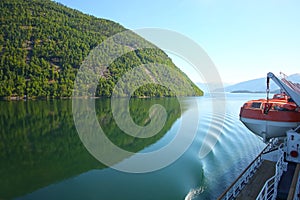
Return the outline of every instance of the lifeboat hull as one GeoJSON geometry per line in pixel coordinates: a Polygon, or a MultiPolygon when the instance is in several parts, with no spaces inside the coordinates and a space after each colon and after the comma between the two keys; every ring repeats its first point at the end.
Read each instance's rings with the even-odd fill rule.
{"type": "Polygon", "coordinates": [[[251,131],[257,135],[261,137],[266,141],[271,138],[280,137],[285,137],[286,135],[286,131],[287,131],[300,125],[300,122],[283,122],[277,121],[261,120],[242,117],[240,117],[240,121],[251,131]]]}
{"type": "Polygon", "coordinates": [[[240,114],[240,121],[251,131],[255,134],[261,137],[266,141],[271,138],[281,137],[285,137],[287,131],[300,125],[300,108],[293,102],[287,97],[283,98],[278,98],[278,95],[274,95],[275,98],[268,100],[262,99],[256,100],[252,100],[245,103],[241,109],[240,114]]]}

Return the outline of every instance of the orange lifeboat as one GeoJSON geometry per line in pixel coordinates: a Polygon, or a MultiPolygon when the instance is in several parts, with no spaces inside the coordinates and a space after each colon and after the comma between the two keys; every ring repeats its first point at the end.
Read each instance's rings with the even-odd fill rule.
{"type": "Polygon", "coordinates": [[[240,119],[246,127],[254,133],[262,137],[266,142],[271,138],[278,137],[282,137],[286,136],[286,131],[293,128],[297,127],[300,123],[300,109],[290,97],[283,93],[279,94],[275,94],[272,99],[268,99],[251,100],[247,102],[241,107],[240,114],[240,119]]]}

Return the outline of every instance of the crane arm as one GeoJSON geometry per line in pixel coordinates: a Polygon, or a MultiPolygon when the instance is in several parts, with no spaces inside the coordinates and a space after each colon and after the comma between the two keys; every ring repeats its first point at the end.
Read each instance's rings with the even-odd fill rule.
{"type": "Polygon", "coordinates": [[[300,107],[300,94],[295,91],[292,89],[287,85],[279,79],[271,72],[270,71],[267,75],[267,84],[269,84],[269,79],[272,79],[286,94],[292,98],[297,105],[298,106],[300,107]]]}

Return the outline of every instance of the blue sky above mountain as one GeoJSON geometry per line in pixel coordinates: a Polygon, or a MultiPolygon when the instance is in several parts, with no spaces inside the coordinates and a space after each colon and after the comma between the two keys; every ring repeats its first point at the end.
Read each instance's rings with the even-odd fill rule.
{"type": "MultiPolygon", "coordinates": [[[[288,74],[298,73],[300,68],[300,61],[299,57],[300,47],[300,14],[299,10],[300,2],[296,0],[282,1],[267,0],[239,1],[234,0],[224,1],[196,0],[184,0],[144,1],[130,0],[126,1],[120,0],[101,1],[97,0],[75,1],[77,0],[55,0],[66,5],[97,17],[109,19],[117,22],[130,29],[136,29],[150,27],[161,28],[175,31],[184,35],[190,38],[196,42],[204,49],[215,64],[224,83],[236,83],[257,78],[262,77],[270,71],[276,72],[283,71],[288,74]]],[[[183,69],[194,82],[201,82],[200,78],[194,76],[194,71],[186,69],[189,68],[174,59],[177,66],[183,69]]]]}

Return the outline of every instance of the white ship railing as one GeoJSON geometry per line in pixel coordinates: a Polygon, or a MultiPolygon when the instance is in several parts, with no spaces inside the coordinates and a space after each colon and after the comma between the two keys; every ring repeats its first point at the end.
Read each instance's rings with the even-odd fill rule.
{"type": "Polygon", "coordinates": [[[261,165],[263,161],[262,157],[262,153],[263,154],[271,150],[278,143],[278,139],[276,138],[277,139],[273,139],[265,148],[250,164],[241,174],[228,188],[227,190],[223,192],[223,194],[217,199],[220,200],[229,200],[234,199],[238,196],[241,191],[245,186],[253,175],[254,175],[256,171],[261,165]]]}
{"type": "Polygon", "coordinates": [[[276,164],[276,170],[275,175],[268,180],[266,182],[256,199],[257,200],[275,200],[277,196],[277,190],[280,179],[284,171],[287,171],[287,164],[289,164],[284,161],[284,157],[283,144],[279,147],[280,156],[279,159],[276,164]]]}

